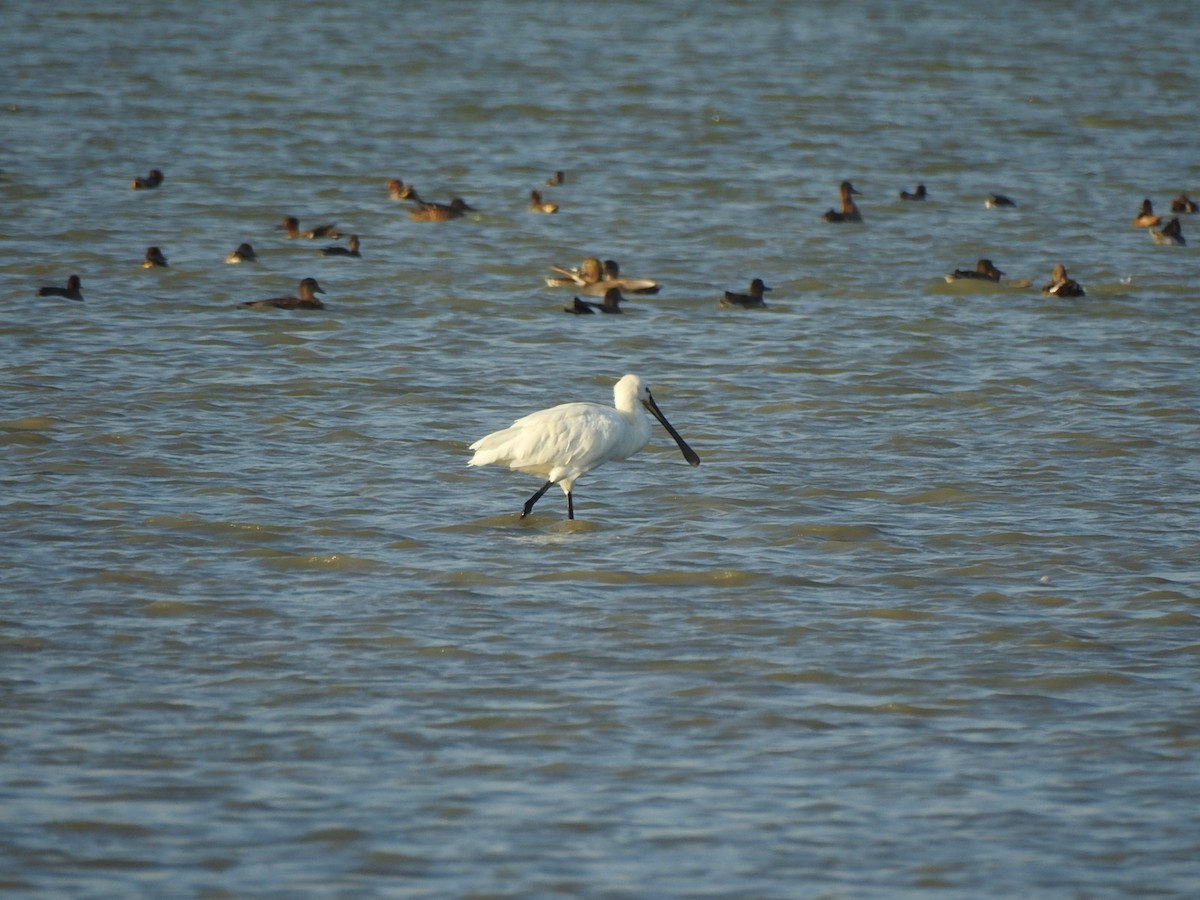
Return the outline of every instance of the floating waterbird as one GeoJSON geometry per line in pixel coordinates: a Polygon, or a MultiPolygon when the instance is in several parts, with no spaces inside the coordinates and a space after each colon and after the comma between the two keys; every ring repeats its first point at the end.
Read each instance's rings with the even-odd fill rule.
{"type": "Polygon", "coordinates": [[[81,291],[81,280],[79,276],[72,274],[67,281],[66,287],[52,286],[45,286],[40,288],[38,292],[38,296],[45,297],[53,296],[81,302],[84,300],[81,291]]]}
{"type": "Polygon", "coordinates": [[[323,248],[321,252],[326,256],[341,256],[358,258],[361,257],[359,240],[358,235],[353,234],[348,237],[347,242],[348,246],[344,247],[339,245],[334,245],[323,248]]]}
{"type": "Polygon", "coordinates": [[[470,445],[475,454],[467,465],[501,465],[546,479],[545,483],[524,503],[521,518],[528,516],[536,503],[552,485],[558,484],[566,496],[568,519],[574,519],[572,486],[579,478],[608,461],[626,459],[641,450],[649,441],[652,427],[644,411],[649,411],[663,426],[676,442],[688,463],[693,467],[700,465],[699,457],[671,425],[653,400],[648,386],[637,375],[627,374],[615,384],[613,407],[591,402],[573,402],[538,411],[515,421],[510,427],[490,434],[470,445]]]}
{"type": "Polygon", "coordinates": [[[593,314],[597,312],[609,314],[621,314],[620,302],[623,298],[619,288],[609,288],[604,295],[603,301],[599,303],[585,300],[575,297],[572,306],[564,308],[564,311],[576,314],[593,314]]]}
{"type": "Polygon", "coordinates": [[[619,264],[614,260],[605,260],[602,264],[597,257],[589,257],[584,259],[578,268],[569,268],[555,265],[549,266],[559,276],[545,276],[545,282],[549,287],[573,287],[590,296],[604,296],[608,289],[615,287],[628,294],[657,294],[661,286],[652,279],[621,277],[619,264]]]}
{"type": "Polygon", "coordinates": [[[1161,223],[1161,216],[1156,215],[1153,211],[1151,199],[1143,199],[1139,212],[1132,221],[1132,227],[1152,227],[1161,223]]]}
{"type": "Polygon", "coordinates": [[[147,247],[141,266],[142,268],[168,267],[168,262],[165,256],[159,247],[155,246],[147,247]]]}
{"type": "Polygon", "coordinates": [[[1182,193],[1172,199],[1170,207],[1173,213],[1195,213],[1200,211],[1200,206],[1186,195],[1182,193]]]}
{"type": "Polygon", "coordinates": [[[862,222],[863,218],[852,198],[852,194],[860,194],[849,181],[843,181],[839,187],[841,206],[841,211],[830,209],[824,215],[824,220],[828,222],[862,222]]]}
{"type": "Polygon", "coordinates": [[[304,231],[300,231],[297,217],[288,216],[283,219],[280,225],[276,226],[276,230],[284,230],[288,239],[301,238],[309,239],[322,238],[335,240],[341,237],[335,225],[331,223],[324,224],[304,231]]]}
{"type": "Polygon", "coordinates": [[[719,305],[723,308],[760,308],[766,306],[763,296],[764,292],[771,291],[772,288],[765,286],[763,280],[756,277],[750,284],[748,293],[744,294],[725,291],[719,305]]]}
{"type": "Polygon", "coordinates": [[[414,221],[440,222],[461,217],[468,211],[475,211],[462,198],[456,197],[448,204],[420,201],[417,207],[409,211],[409,217],[414,221]]]}
{"type": "Polygon", "coordinates": [[[552,214],[557,212],[559,208],[557,204],[551,201],[544,201],[539,190],[531,190],[528,206],[528,210],[531,212],[552,214]]]}
{"type": "Polygon", "coordinates": [[[545,276],[547,286],[557,287],[566,286],[581,287],[598,283],[603,276],[603,267],[599,259],[595,257],[586,257],[577,268],[571,268],[555,265],[550,266],[551,270],[557,272],[559,276],[545,276]]]}
{"type": "Polygon", "coordinates": [[[421,198],[412,184],[404,184],[396,178],[388,182],[389,195],[392,199],[413,201],[418,204],[423,204],[425,201],[421,198]]]}
{"type": "Polygon", "coordinates": [[[952,273],[944,276],[947,282],[951,283],[957,280],[985,280],[993,282],[999,282],[1005,273],[994,266],[990,259],[978,259],[975,270],[956,270],[952,273]]]}
{"type": "Polygon", "coordinates": [[[989,208],[1010,207],[1015,207],[1016,203],[1004,194],[989,194],[985,201],[985,207],[989,208]]]}
{"type": "Polygon", "coordinates": [[[926,186],[923,184],[918,184],[914,192],[902,191],[899,194],[899,199],[907,201],[922,201],[926,199],[927,195],[926,186]]]}
{"type": "Polygon", "coordinates": [[[131,180],[131,189],[150,189],[157,188],[164,180],[163,174],[160,170],[155,168],[150,170],[147,176],[136,176],[131,180]]]}
{"type": "Polygon", "coordinates": [[[269,308],[292,309],[325,309],[324,305],[319,299],[315,297],[315,293],[325,293],[315,278],[307,277],[299,282],[298,289],[299,297],[278,297],[261,300],[244,302],[241,306],[260,309],[269,308]]]}
{"type": "Polygon", "coordinates": [[[1161,229],[1155,230],[1151,230],[1151,235],[1156,244],[1179,245],[1187,245],[1182,233],[1181,226],[1178,218],[1173,218],[1161,229]]]}
{"type": "Polygon", "coordinates": [[[565,180],[565,173],[561,170],[557,170],[551,177],[547,178],[545,184],[548,186],[555,186],[562,185],[565,180]]]}
{"type": "Polygon", "coordinates": [[[226,256],[225,261],[228,264],[236,264],[244,262],[257,262],[257,257],[251,244],[247,243],[242,243],[236,249],[232,251],[226,256]]]}
{"type": "Polygon", "coordinates": [[[589,294],[602,296],[609,289],[615,287],[626,293],[635,294],[657,294],[661,286],[653,279],[628,277],[622,276],[618,262],[608,258],[602,263],[600,280],[585,287],[584,292],[589,294]]]}
{"type": "Polygon", "coordinates": [[[1073,298],[1086,296],[1084,289],[1080,284],[1067,276],[1067,272],[1064,265],[1056,264],[1053,270],[1051,281],[1043,287],[1041,292],[1043,295],[1069,298],[1073,298]]]}

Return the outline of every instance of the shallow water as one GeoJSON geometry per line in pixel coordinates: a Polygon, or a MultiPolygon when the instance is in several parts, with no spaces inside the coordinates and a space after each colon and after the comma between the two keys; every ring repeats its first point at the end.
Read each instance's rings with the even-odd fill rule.
{"type": "Polygon", "coordinates": [[[7,10],[4,129],[0,132],[0,277],[10,313],[0,325],[4,578],[0,617],[0,885],[16,896],[523,897],[1066,896],[1191,895],[1199,882],[1200,576],[1196,274],[1193,247],[1160,247],[1128,224],[1142,199],[1200,193],[1190,44],[1197,12],[1017,3],[982,29],[980,4],[611,4],[508,3],[278,7],[129,3],[117,14],[69,4],[7,10]],[[515,517],[537,479],[466,465],[468,443],[532,410],[569,400],[609,401],[613,381],[635,371],[704,461],[690,470],[662,431],[640,456],[581,479],[572,523],[555,489],[524,522],[515,517]],[[659,296],[628,298],[623,317],[562,315],[571,292],[543,287],[547,269],[594,254],[664,283],[659,296]],[[479,212],[459,222],[414,224],[383,187],[397,176],[437,200],[463,195],[479,212]],[[361,235],[362,260],[329,259],[272,229],[285,214],[361,235]],[[326,288],[324,313],[242,310],[237,303],[288,292],[310,274],[326,288]],[[947,285],[940,276],[983,256],[1035,287],[947,285]],[[759,276],[774,288],[763,311],[721,311],[716,300],[759,276]],[[861,191],[862,227],[821,222],[846,177],[861,191]],[[1085,301],[1046,300],[1037,293],[1058,261],[1088,289],[1085,301]],[[527,214],[525,198],[558,168],[557,216],[527,214]],[[74,271],[83,277],[84,304],[33,296],[74,271]],[[258,265],[224,266],[223,255],[244,240],[259,250],[258,265]],[[129,191],[129,180],[157,165],[167,177],[158,191],[129,191]],[[163,247],[170,269],[137,267],[149,244],[163,247]],[[919,181],[930,187],[924,205],[895,199],[919,181]],[[988,192],[1012,195],[1016,209],[984,209],[988,192]]]}

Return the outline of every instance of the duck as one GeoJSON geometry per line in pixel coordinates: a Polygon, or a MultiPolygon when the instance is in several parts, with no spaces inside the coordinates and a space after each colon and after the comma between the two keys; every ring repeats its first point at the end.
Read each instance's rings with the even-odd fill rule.
{"type": "Polygon", "coordinates": [[[619,264],[614,260],[605,260],[602,264],[597,257],[588,257],[583,260],[579,267],[571,268],[555,265],[549,267],[559,275],[545,277],[546,285],[552,287],[573,287],[588,295],[603,297],[607,289],[615,287],[629,294],[657,294],[662,287],[652,279],[625,277],[621,277],[619,264]]]}
{"type": "Polygon", "coordinates": [[[599,303],[585,300],[575,297],[572,306],[563,308],[565,312],[577,314],[593,314],[597,312],[608,314],[621,314],[620,302],[624,299],[619,288],[611,287],[604,294],[603,301],[599,303]]]}
{"type": "Polygon", "coordinates": [[[1067,272],[1063,264],[1055,264],[1050,283],[1044,286],[1041,291],[1043,295],[1069,298],[1082,297],[1086,296],[1084,289],[1080,284],[1067,276],[1067,272]]]}
{"type": "Polygon", "coordinates": [[[1182,193],[1171,200],[1170,208],[1173,213],[1196,213],[1200,210],[1200,206],[1185,194],[1182,193]]]}
{"type": "Polygon", "coordinates": [[[625,277],[621,276],[619,264],[615,260],[607,259],[601,265],[600,278],[583,286],[583,292],[590,295],[603,296],[607,289],[615,287],[632,294],[657,294],[660,289],[660,285],[652,279],[625,277]]]}
{"type": "Polygon", "coordinates": [[[341,256],[361,258],[359,238],[357,234],[350,234],[347,240],[348,246],[333,245],[323,248],[321,252],[326,256],[341,256]]]}
{"type": "Polygon", "coordinates": [[[922,184],[918,184],[912,193],[903,190],[898,194],[901,201],[922,201],[926,199],[927,195],[926,185],[922,184]]]}
{"type": "Polygon", "coordinates": [[[150,170],[146,176],[135,176],[131,182],[131,188],[136,190],[141,189],[154,189],[161,185],[164,179],[163,174],[159,169],[155,168],[150,170]]]}
{"type": "Polygon", "coordinates": [[[66,287],[48,286],[41,287],[38,291],[38,297],[59,297],[80,302],[84,300],[81,290],[81,280],[78,275],[72,274],[67,281],[66,287]]]}
{"type": "Polygon", "coordinates": [[[565,173],[561,170],[557,170],[553,175],[546,179],[545,184],[548,186],[558,186],[564,184],[565,180],[565,173]]]}
{"type": "Polygon", "coordinates": [[[863,222],[861,213],[852,199],[852,194],[862,194],[855,189],[850,181],[843,181],[839,187],[841,206],[840,212],[833,209],[828,210],[823,217],[826,222],[863,222]]]}
{"type": "Polygon", "coordinates": [[[1182,234],[1181,226],[1178,218],[1173,217],[1163,228],[1151,231],[1152,238],[1156,244],[1178,245],[1182,246],[1187,244],[1182,234]]]}
{"type": "Polygon", "coordinates": [[[155,246],[147,247],[141,267],[148,269],[158,267],[168,267],[168,262],[165,256],[159,247],[155,246]]]}
{"type": "Polygon", "coordinates": [[[540,191],[531,189],[528,210],[531,212],[551,214],[557,212],[559,208],[557,204],[551,201],[543,201],[540,191]]]}
{"type": "Polygon", "coordinates": [[[751,281],[748,289],[748,293],[744,294],[726,291],[720,301],[720,308],[762,308],[766,306],[763,296],[764,292],[772,291],[772,288],[766,286],[761,278],[756,278],[751,281]]]}
{"type": "Polygon", "coordinates": [[[412,184],[404,184],[397,180],[393,179],[389,184],[389,195],[392,199],[399,200],[412,201],[418,204],[423,204],[425,201],[421,198],[412,184]],[[391,190],[395,185],[395,191],[391,190]]]}
{"type": "Polygon", "coordinates": [[[448,205],[434,202],[425,202],[418,200],[419,206],[409,211],[409,218],[415,221],[440,222],[462,217],[466,211],[475,211],[461,197],[454,197],[448,205]]]}
{"type": "Polygon", "coordinates": [[[257,256],[251,244],[247,243],[242,243],[225,257],[226,264],[237,264],[245,262],[257,262],[257,256]]]}
{"type": "Polygon", "coordinates": [[[952,273],[944,276],[947,282],[951,283],[957,280],[971,279],[976,280],[985,280],[998,283],[1005,273],[995,267],[990,259],[978,259],[975,270],[956,270],[952,273]]]}
{"type": "Polygon", "coordinates": [[[241,303],[243,307],[263,309],[268,308],[293,309],[325,309],[324,305],[314,294],[324,292],[315,278],[307,277],[299,281],[298,290],[299,297],[279,297],[241,303]]]}
{"type": "Polygon", "coordinates": [[[1005,195],[992,193],[985,200],[985,207],[989,208],[1012,207],[1016,206],[1015,202],[1005,195]]]}
{"type": "Polygon", "coordinates": [[[1154,214],[1151,200],[1147,198],[1143,200],[1139,212],[1132,221],[1132,227],[1152,227],[1161,224],[1161,216],[1154,214]]]}
{"type": "Polygon", "coordinates": [[[339,239],[340,235],[333,223],[325,224],[300,232],[298,218],[289,215],[281,221],[280,225],[276,226],[276,230],[284,230],[288,239],[301,238],[309,239],[324,238],[335,240],[339,239]]]}
{"type": "Polygon", "coordinates": [[[603,265],[597,257],[586,257],[578,268],[571,268],[555,265],[550,266],[551,270],[557,272],[559,276],[545,276],[546,285],[553,287],[570,286],[586,286],[598,283],[603,276],[603,265]]]}

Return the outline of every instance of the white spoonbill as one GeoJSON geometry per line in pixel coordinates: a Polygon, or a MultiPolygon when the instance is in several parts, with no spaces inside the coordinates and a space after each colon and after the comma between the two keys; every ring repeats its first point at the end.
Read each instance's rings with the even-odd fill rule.
{"type": "Polygon", "coordinates": [[[509,468],[546,478],[545,482],[524,504],[521,518],[527,517],[536,503],[552,485],[558,484],[566,495],[568,519],[574,519],[572,489],[576,480],[607,461],[626,459],[641,450],[649,441],[652,426],[644,410],[649,410],[676,442],[689,464],[694,467],[700,465],[699,457],[672,426],[657,406],[648,387],[638,375],[627,374],[614,385],[614,407],[587,402],[573,402],[538,411],[515,421],[511,427],[489,434],[469,446],[474,455],[467,465],[506,464],[509,468]]]}

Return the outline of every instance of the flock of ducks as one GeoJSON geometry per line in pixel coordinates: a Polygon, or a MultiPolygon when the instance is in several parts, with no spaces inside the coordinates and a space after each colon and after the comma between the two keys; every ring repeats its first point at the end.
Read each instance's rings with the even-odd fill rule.
{"type": "MultiPolygon", "coordinates": [[[[1148,198],[1143,200],[1140,210],[1132,222],[1133,227],[1143,227],[1151,229],[1151,235],[1155,242],[1161,244],[1182,245],[1186,244],[1178,217],[1174,216],[1163,226],[1162,217],[1154,213],[1152,201],[1148,198]]],[[[1185,194],[1179,194],[1169,203],[1172,213],[1192,214],[1200,210],[1200,206],[1185,194]]]]}
{"type": "Polygon", "coordinates": [[[604,298],[601,304],[574,297],[572,306],[564,307],[565,312],[577,314],[606,313],[621,313],[620,305],[624,293],[637,294],[657,294],[661,287],[653,279],[623,277],[619,265],[615,260],[608,259],[602,262],[596,257],[586,257],[577,269],[555,265],[549,266],[557,275],[544,277],[545,283],[551,287],[571,287],[588,296],[598,296],[604,298]]]}
{"type": "Polygon", "coordinates": [[[476,211],[470,206],[460,197],[455,197],[447,204],[422,200],[412,185],[406,185],[398,179],[390,179],[386,185],[391,199],[411,201],[416,205],[409,211],[409,216],[413,221],[440,222],[463,217],[464,213],[476,211]]]}
{"type": "MultiPolygon", "coordinates": [[[[565,493],[568,519],[574,519],[573,488],[576,480],[604,462],[628,458],[646,445],[650,436],[649,412],[672,435],[690,466],[699,465],[699,458],[657,408],[647,385],[637,375],[627,375],[614,385],[614,406],[572,402],[531,414],[469,445],[474,454],[468,465],[500,465],[544,478],[544,483],[523,505],[521,518],[528,516],[539,499],[556,483],[565,493]]],[[[544,277],[548,287],[568,287],[599,302],[577,296],[563,311],[577,315],[620,314],[624,294],[656,294],[661,288],[653,279],[624,276],[615,260],[586,257],[578,267],[550,266],[554,274],[544,277]]],[[[392,178],[386,185],[389,198],[412,203],[408,216],[414,221],[441,222],[459,218],[474,209],[458,196],[445,204],[423,200],[413,186],[392,178]]],[[[261,309],[323,310],[325,306],[316,295],[326,293],[314,277],[301,279],[295,295],[243,302],[242,307],[261,309]]],[[[1147,198],[1131,224],[1150,229],[1156,243],[1184,245],[1178,214],[1164,224],[1147,198]]],[[[822,218],[829,223],[863,223],[863,216],[853,198],[861,195],[848,180],[839,184],[840,209],[829,209],[822,218]]],[[[341,240],[341,234],[333,222],[302,229],[297,217],[286,216],[277,227],[288,239],[341,240]]],[[[772,289],[756,276],[745,293],[725,291],[718,304],[723,309],[765,308],[764,294],[772,289]]],[[[1084,287],[1069,277],[1064,264],[1055,264],[1050,282],[1041,290],[1044,295],[1068,298],[1085,297],[1084,287]]],[[[985,257],[972,269],[957,269],[944,277],[947,282],[974,280],[999,284],[1006,274],[985,257]]],[[[83,301],[81,277],[72,273],[65,287],[45,286],[37,295],[83,301]]],[[[345,245],[333,244],[320,251],[326,256],[361,258],[359,235],[349,234],[345,245]]],[[[133,190],[157,189],[164,181],[162,171],[153,168],[146,176],[135,177],[130,184],[133,190]]],[[[242,243],[225,257],[228,264],[252,263],[258,260],[252,244],[242,243]]],[[[527,207],[530,212],[554,214],[559,206],[532,189],[527,207]]],[[[141,265],[149,269],[169,266],[161,247],[150,246],[141,265]]],[[[1171,201],[1172,213],[1197,213],[1198,205],[1182,193],[1171,201]]],[[[923,183],[898,195],[901,201],[922,202],[930,195],[923,183]]],[[[984,201],[988,208],[1016,206],[1010,198],[994,193],[984,201]]],[[[546,180],[547,187],[564,183],[562,170],[546,180]]]]}
{"type": "MultiPolygon", "coordinates": [[[[1133,226],[1150,228],[1155,244],[1186,245],[1178,217],[1174,217],[1160,228],[1153,228],[1162,224],[1162,217],[1154,214],[1151,199],[1145,199],[1138,214],[1132,222],[1133,226]]],[[[1042,295],[1076,299],[1087,295],[1078,282],[1070,278],[1064,265],[1060,263],[1054,266],[1050,281],[1041,290],[1042,295]]],[[[824,220],[832,223],[864,221],[862,215],[852,197],[860,194],[849,181],[843,181],[839,187],[841,204],[840,209],[830,209],[824,215],[824,220]]],[[[975,280],[999,283],[1005,275],[990,259],[980,258],[973,269],[957,269],[943,277],[949,283],[962,280],[975,280]]],[[[749,295],[726,293],[720,304],[724,307],[749,307],[764,306],[761,295],[763,288],[760,280],[755,279],[749,295]]],[[[1172,199],[1170,206],[1173,213],[1191,214],[1200,211],[1200,205],[1182,193],[1172,199]]],[[[924,201],[929,196],[925,184],[918,184],[913,192],[902,190],[898,198],[903,201],[924,201]]],[[[985,201],[986,208],[1016,207],[1016,202],[1002,194],[989,194],[985,201]]],[[[1029,287],[1027,280],[1014,283],[1016,287],[1029,287]]]]}
{"type": "MultiPolygon", "coordinates": [[[[661,288],[653,279],[624,277],[616,260],[586,257],[578,267],[549,266],[555,274],[544,278],[549,287],[569,287],[585,295],[601,298],[599,303],[577,297],[563,311],[574,314],[620,314],[625,294],[656,294],[661,288]]],[[[1178,215],[1198,213],[1200,206],[1182,192],[1169,202],[1173,216],[1165,224],[1148,197],[1132,221],[1133,227],[1149,229],[1155,244],[1186,245],[1178,215]]],[[[413,186],[394,178],[385,183],[390,199],[410,202],[409,218],[421,222],[442,222],[460,218],[475,209],[458,196],[446,203],[425,201],[413,186]]],[[[240,305],[251,308],[324,309],[324,305],[314,294],[325,293],[313,277],[300,280],[296,295],[244,302],[240,305]]],[[[822,218],[829,223],[863,223],[863,216],[854,199],[860,193],[848,179],[839,185],[840,208],[827,210],[822,218]]],[[[276,227],[289,239],[340,240],[342,236],[333,222],[302,229],[296,216],[287,216],[276,227]]],[[[754,278],[745,294],[726,290],[718,303],[721,308],[765,308],[764,293],[770,291],[761,278],[754,278]]],[[[1083,287],[1069,276],[1064,264],[1055,264],[1050,280],[1041,290],[1042,295],[1066,298],[1086,297],[1083,287]]],[[[973,269],[957,269],[943,277],[948,282],[976,280],[998,284],[1006,275],[988,259],[980,258],[973,269]]],[[[81,277],[72,274],[65,285],[40,287],[37,295],[83,301],[81,277]]],[[[332,244],[320,250],[324,256],[362,258],[359,235],[349,233],[345,245],[332,244]]],[[[156,189],[164,183],[163,172],[155,167],[147,175],[133,177],[130,187],[135,190],[156,189]]],[[[258,258],[251,243],[242,243],[225,257],[226,264],[255,263],[258,258]]],[[[530,190],[529,212],[552,214],[558,212],[559,204],[544,199],[541,190],[530,190]]],[[[141,264],[142,268],[166,268],[169,264],[160,246],[148,247],[141,264]]],[[[913,202],[925,201],[929,195],[925,184],[918,184],[913,191],[899,191],[899,200],[913,202]]],[[[1016,207],[1016,202],[1003,194],[989,194],[984,202],[987,208],[1016,207]]],[[[551,187],[565,184],[565,173],[559,169],[544,182],[551,187]]],[[[1029,287],[1028,280],[1012,283],[1017,287],[1029,287]]]]}

